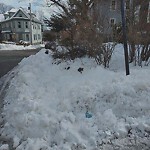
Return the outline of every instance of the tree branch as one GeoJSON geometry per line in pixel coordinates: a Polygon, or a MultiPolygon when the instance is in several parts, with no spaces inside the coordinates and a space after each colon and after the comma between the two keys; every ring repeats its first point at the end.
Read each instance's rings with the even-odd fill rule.
{"type": "Polygon", "coordinates": [[[50,2],[52,2],[58,6],[62,8],[67,15],[69,14],[68,10],[64,5],[60,3],[60,0],[50,0],[50,2]]]}

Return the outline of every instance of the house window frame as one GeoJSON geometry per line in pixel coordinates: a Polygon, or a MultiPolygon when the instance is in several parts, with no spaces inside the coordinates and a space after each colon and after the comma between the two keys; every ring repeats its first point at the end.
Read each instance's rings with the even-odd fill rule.
{"type": "Polygon", "coordinates": [[[15,22],[13,22],[13,23],[13,27],[15,30],[16,26],[15,22]]]}
{"type": "Polygon", "coordinates": [[[38,25],[38,29],[40,30],[40,25],[38,25]]]}
{"type": "Polygon", "coordinates": [[[125,9],[128,10],[130,9],[130,0],[126,0],[125,3],[125,9]]]}
{"type": "Polygon", "coordinates": [[[26,34],[26,41],[29,41],[29,34],[26,34]]]}
{"type": "Polygon", "coordinates": [[[38,35],[38,40],[42,39],[41,38],[41,35],[39,33],[38,35]]]}
{"type": "Polygon", "coordinates": [[[25,27],[28,28],[29,28],[28,23],[29,22],[25,22],[25,27]]]}
{"type": "Polygon", "coordinates": [[[18,28],[21,28],[21,23],[22,22],[18,21],[18,28]]]}
{"type": "Polygon", "coordinates": [[[149,1],[149,5],[147,18],[147,23],[150,23],[150,3],[149,1]]]}
{"type": "Polygon", "coordinates": [[[115,11],[117,8],[117,1],[115,0],[111,0],[111,6],[110,6],[112,11],[115,11]],[[114,5],[113,3],[114,1],[114,5]]]}
{"type": "Polygon", "coordinates": [[[110,24],[110,26],[113,27],[116,23],[116,18],[110,18],[110,22],[109,20],[110,24]],[[113,19],[113,24],[112,22],[113,19]]]}
{"type": "Polygon", "coordinates": [[[34,34],[34,40],[37,40],[37,34],[34,34]]]}

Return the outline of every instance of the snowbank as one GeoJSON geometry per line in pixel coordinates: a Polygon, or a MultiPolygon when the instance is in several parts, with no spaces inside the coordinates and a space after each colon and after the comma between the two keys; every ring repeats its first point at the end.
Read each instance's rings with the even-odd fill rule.
{"type": "Polygon", "coordinates": [[[29,48],[29,50],[38,48],[43,47],[45,46],[42,44],[37,45],[33,45],[25,46],[25,47],[22,45],[8,44],[0,44],[0,51],[3,50],[28,50],[29,48]]]}
{"type": "Polygon", "coordinates": [[[1,132],[2,138],[13,138],[13,147],[17,150],[71,150],[80,150],[84,149],[91,150],[101,149],[102,143],[107,143],[114,139],[122,139],[130,136],[134,137],[138,136],[142,138],[143,137],[150,132],[150,120],[149,116],[150,112],[150,80],[149,76],[150,72],[149,68],[132,69],[130,76],[125,76],[125,72],[115,72],[108,70],[96,65],[93,60],[89,60],[86,58],[77,60],[73,62],[65,62],[60,64],[54,63],[51,57],[45,54],[45,50],[41,50],[38,54],[25,59],[19,64],[19,68],[16,76],[11,81],[5,100],[4,113],[5,123],[1,132]],[[84,68],[82,73],[78,72],[78,68],[84,68]]]}

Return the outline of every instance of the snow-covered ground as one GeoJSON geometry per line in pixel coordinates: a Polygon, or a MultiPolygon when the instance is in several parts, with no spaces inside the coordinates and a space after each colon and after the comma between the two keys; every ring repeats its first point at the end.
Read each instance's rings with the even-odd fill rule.
{"type": "Polygon", "coordinates": [[[29,50],[38,48],[43,47],[44,47],[44,44],[34,45],[25,46],[21,45],[15,45],[15,43],[4,44],[0,43],[0,51],[3,50],[28,50],[29,48],[29,50]]]}
{"type": "MultiPolygon", "coordinates": [[[[12,139],[14,149],[19,150],[95,150],[128,149],[142,150],[144,145],[146,150],[150,148],[149,138],[150,134],[150,77],[150,67],[140,68],[131,66],[131,76],[125,76],[123,50],[122,45],[117,45],[116,49],[111,62],[109,71],[100,66],[97,66],[92,59],[85,58],[83,59],[77,59],[73,62],[65,62],[58,64],[53,61],[50,55],[45,54],[45,50],[44,49],[35,55],[28,58],[23,59],[16,70],[14,70],[16,75],[11,80],[4,102],[4,108],[3,112],[4,124],[0,131],[1,139],[12,139]],[[78,70],[80,68],[84,68],[81,74],[78,70]]],[[[3,145],[3,147],[8,149],[8,144],[3,145]]]]}

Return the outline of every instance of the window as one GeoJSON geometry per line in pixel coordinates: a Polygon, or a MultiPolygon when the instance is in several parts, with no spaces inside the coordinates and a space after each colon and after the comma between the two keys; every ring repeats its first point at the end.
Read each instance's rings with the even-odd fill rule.
{"type": "Polygon", "coordinates": [[[19,40],[22,40],[23,39],[23,35],[22,34],[18,34],[19,40]]]}
{"type": "Polygon", "coordinates": [[[19,14],[19,17],[22,17],[22,14],[19,14]]]}
{"type": "Polygon", "coordinates": [[[125,8],[128,10],[130,7],[130,0],[126,0],[126,3],[125,8]]]}
{"type": "Polygon", "coordinates": [[[21,22],[18,22],[18,28],[21,28],[21,22]]]}
{"type": "Polygon", "coordinates": [[[111,3],[111,8],[112,10],[116,10],[116,5],[117,7],[116,2],[116,0],[112,0],[111,3]]]}
{"type": "Polygon", "coordinates": [[[29,34],[26,34],[26,41],[29,41],[29,34]]]}
{"type": "Polygon", "coordinates": [[[110,18],[110,24],[112,28],[115,24],[116,23],[116,19],[114,18],[110,18]]]}
{"type": "Polygon", "coordinates": [[[8,23],[8,27],[11,28],[11,23],[8,23]]]}
{"type": "Polygon", "coordinates": [[[148,14],[147,19],[147,23],[150,23],[150,1],[149,3],[148,14]]]}
{"type": "Polygon", "coordinates": [[[9,24],[7,22],[6,24],[6,28],[9,28],[9,24]]]}
{"type": "Polygon", "coordinates": [[[38,40],[42,39],[41,38],[40,34],[38,34],[38,40]]]}
{"type": "Polygon", "coordinates": [[[37,40],[37,36],[38,35],[34,34],[34,40],[37,40]]]}
{"type": "Polygon", "coordinates": [[[28,22],[25,22],[25,25],[27,29],[28,27],[28,22]]]}
{"type": "Polygon", "coordinates": [[[38,29],[40,29],[40,25],[38,25],[38,29]]]}
{"type": "Polygon", "coordinates": [[[13,22],[13,28],[15,28],[15,22],[13,22]]]}

